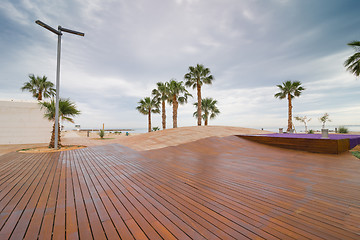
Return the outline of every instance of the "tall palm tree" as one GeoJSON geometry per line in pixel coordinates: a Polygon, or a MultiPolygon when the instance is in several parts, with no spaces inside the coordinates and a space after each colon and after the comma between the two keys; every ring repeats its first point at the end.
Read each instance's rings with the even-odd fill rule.
{"type": "Polygon", "coordinates": [[[151,113],[160,113],[159,107],[159,103],[155,98],[145,97],[146,98],[142,99],[138,102],[139,104],[136,109],[141,113],[145,115],[148,115],[148,132],[151,132],[151,113]]]}
{"type": "MultiPolygon", "coordinates": [[[[71,101],[69,100],[71,99],[59,99],[59,117],[63,120],[65,120],[73,123],[74,122],[72,117],[76,117],[75,116],[80,114],[80,112],[76,107],[75,103],[71,101]]],[[[45,111],[44,117],[48,119],[50,121],[54,121],[53,127],[52,134],[49,146],[50,148],[54,148],[55,138],[55,105],[56,105],[54,100],[49,101],[51,102],[40,102],[41,108],[46,110],[45,111]]],[[[61,137],[60,130],[61,132],[60,123],[58,129],[59,133],[58,138],[58,145],[61,146],[61,140],[60,135],[61,137]]]]}
{"type": "Polygon", "coordinates": [[[288,100],[288,126],[287,131],[291,131],[289,130],[292,129],[292,100],[294,97],[298,97],[300,96],[302,91],[306,89],[301,86],[301,81],[293,81],[295,82],[289,81],[287,81],[282,83],[282,85],[277,85],[277,87],[281,90],[273,96],[276,98],[282,99],[287,98],[288,100]]]}
{"type": "Polygon", "coordinates": [[[201,88],[203,84],[211,84],[214,79],[212,75],[210,75],[210,71],[209,68],[205,68],[203,65],[199,64],[198,63],[195,67],[191,66],[189,66],[189,72],[185,74],[184,79],[186,80],[185,85],[188,87],[193,87],[193,89],[197,88],[197,93],[198,103],[197,107],[198,107],[197,111],[198,121],[198,126],[201,126],[201,115],[202,117],[201,110],[201,88]]]}
{"type": "Polygon", "coordinates": [[[174,79],[171,79],[170,82],[166,83],[168,87],[169,91],[169,96],[168,100],[169,104],[173,106],[173,128],[177,128],[177,112],[179,103],[182,104],[187,103],[187,101],[188,97],[192,97],[192,96],[186,89],[182,81],[178,82],[174,79]]]}
{"type": "MultiPolygon", "coordinates": [[[[205,123],[205,127],[206,125],[207,127],[209,118],[212,119],[214,119],[220,112],[216,105],[218,101],[212,98],[203,98],[201,102],[201,106],[203,114],[202,113],[202,117],[205,123]]],[[[198,112],[196,110],[193,114],[194,117],[197,117],[198,112]]],[[[194,106],[198,107],[198,103],[194,103],[194,106]]]]}
{"type": "Polygon", "coordinates": [[[54,84],[52,82],[48,81],[46,76],[40,77],[39,76],[35,77],[33,73],[29,75],[30,80],[29,81],[24,83],[23,87],[21,89],[22,91],[27,90],[32,93],[34,98],[37,98],[37,100],[41,100],[44,98],[42,97],[47,98],[51,97],[55,95],[56,91],[54,88],[54,84]]]}
{"type": "Polygon", "coordinates": [[[161,101],[162,109],[162,125],[163,129],[166,129],[166,115],[165,102],[167,101],[169,92],[167,85],[168,84],[166,84],[162,82],[158,82],[157,84],[157,88],[152,90],[152,94],[156,100],[160,103],[161,101]]]}
{"type": "Polygon", "coordinates": [[[359,77],[360,75],[360,41],[353,41],[347,44],[352,47],[353,47],[356,52],[351,56],[344,62],[344,66],[347,67],[347,70],[352,73],[356,76],[359,77]]]}

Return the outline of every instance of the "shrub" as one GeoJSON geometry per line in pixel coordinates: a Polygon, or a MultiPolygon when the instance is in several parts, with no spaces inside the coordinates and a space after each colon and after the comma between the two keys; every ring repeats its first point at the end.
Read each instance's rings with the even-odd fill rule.
{"type": "Polygon", "coordinates": [[[352,155],[360,159],[360,151],[351,151],[352,155]]]}
{"type": "Polygon", "coordinates": [[[158,127],[154,127],[153,126],[152,131],[159,131],[161,129],[158,127]]]}
{"type": "Polygon", "coordinates": [[[105,131],[102,129],[100,129],[99,135],[102,140],[105,135],[105,131]]]}
{"type": "Polygon", "coordinates": [[[308,134],[314,134],[314,130],[310,129],[308,132],[308,134]]]}
{"type": "Polygon", "coordinates": [[[347,130],[349,129],[343,126],[340,126],[338,130],[339,133],[348,133],[349,131],[347,130]]]}

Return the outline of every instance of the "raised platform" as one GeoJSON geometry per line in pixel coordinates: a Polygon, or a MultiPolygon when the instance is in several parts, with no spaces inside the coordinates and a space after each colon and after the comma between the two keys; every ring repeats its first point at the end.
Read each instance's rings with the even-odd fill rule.
{"type": "Polygon", "coordinates": [[[325,139],[321,138],[321,134],[288,134],[275,134],[253,135],[236,135],[239,137],[256,142],[279,147],[290,149],[306,151],[310,152],[319,153],[338,154],[349,150],[353,148],[360,143],[360,135],[336,134],[329,134],[329,138],[325,139]]]}

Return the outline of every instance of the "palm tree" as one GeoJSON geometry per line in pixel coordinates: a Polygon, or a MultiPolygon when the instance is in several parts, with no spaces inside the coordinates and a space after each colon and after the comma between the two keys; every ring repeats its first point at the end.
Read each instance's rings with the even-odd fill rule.
{"type": "Polygon", "coordinates": [[[51,97],[55,95],[56,91],[54,88],[54,84],[52,82],[48,81],[46,76],[43,76],[42,78],[38,76],[36,77],[32,74],[29,75],[30,80],[29,81],[24,83],[24,85],[21,89],[22,91],[27,90],[32,93],[34,98],[37,98],[37,100],[41,100],[44,98],[42,97],[47,98],[51,97]]]}
{"type": "Polygon", "coordinates": [[[187,101],[188,97],[192,97],[192,96],[186,89],[182,81],[178,82],[174,79],[171,79],[170,82],[166,83],[169,90],[169,96],[168,101],[170,105],[173,105],[173,128],[177,128],[177,117],[178,103],[182,104],[187,103],[187,101]]]}
{"type": "Polygon", "coordinates": [[[136,109],[141,113],[145,115],[148,115],[148,132],[151,132],[151,112],[154,113],[160,113],[159,107],[159,103],[157,102],[155,98],[145,97],[145,98],[140,100],[138,103],[140,104],[136,109]]]}
{"type": "Polygon", "coordinates": [[[287,131],[290,131],[292,128],[292,100],[294,97],[298,97],[300,96],[302,91],[306,89],[301,86],[301,81],[293,81],[295,82],[289,81],[287,81],[282,83],[284,85],[277,85],[277,87],[281,90],[273,96],[276,98],[282,99],[287,98],[288,100],[288,126],[287,131]]]}
{"type": "Polygon", "coordinates": [[[209,68],[205,68],[202,64],[197,64],[196,67],[190,66],[189,67],[189,72],[185,74],[184,78],[186,81],[185,85],[188,87],[193,87],[193,89],[197,88],[197,93],[198,103],[197,107],[198,107],[197,111],[198,121],[198,126],[201,126],[201,115],[202,117],[201,110],[201,88],[203,84],[211,84],[214,79],[212,75],[210,75],[210,71],[209,68]]]}
{"type": "MultiPolygon", "coordinates": [[[[203,98],[201,102],[201,107],[203,112],[202,117],[203,118],[205,122],[205,126],[209,125],[208,124],[208,120],[209,118],[212,119],[216,117],[220,112],[216,105],[217,104],[217,100],[210,98],[203,98]]],[[[193,116],[197,117],[198,112],[196,110],[193,114],[193,116]]],[[[198,107],[198,103],[194,103],[194,106],[198,107]]]]}
{"type": "Polygon", "coordinates": [[[360,75],[360,41],[353,41],[347,44],[352,47],[353,47],[356,52],[351,56],[344,62],[344,66],[347,67],[347,70],[352,73],[356,76],[359,77],[360,75]]]}
{"type": "MultiPolygon", "coordinates": [[[[80,114],[80,112],[76,107],[75,103],[71,101],[69,100],[71,99],[59,99],[59,117],[63,120],[65,120],[73,123],[74,122],[72,118],[73,117],[80,114]]],[[[49,102],[40,102],[41,108],[46,110],[45,111],[44,117],[48,119],[50,121],[54,121],[53,127],[52,134],[49,146],[50,148],[54,148],[55,138],[55,102],[56,101],[52,100],[49,102]]],[[[61,128],[59,123],[59,129],[58,127],[59,132],[58,139],[58,145],[61,146],[60,132],[61,128]]]]}
{"type": "Polygon", "coordinates": [[[166,129],[166,115],[165,102],[168,98],[168,89],[167,84],[160,82],[157,83],[157,88],[152,90],[152,94],[157,101],[162,104],[162,125],[163,129],[166,129]]]}

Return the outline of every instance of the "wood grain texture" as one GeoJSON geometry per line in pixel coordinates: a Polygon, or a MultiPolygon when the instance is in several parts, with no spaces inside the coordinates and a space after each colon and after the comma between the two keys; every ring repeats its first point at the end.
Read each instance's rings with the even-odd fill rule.
{"type": "Polygon", "coordinates": [[[325,154],[317,154],[283,149],[253,142],[234,136],[212,137],[172,147],[140,152],[118,144],[111,144],[58,153],[36,154],[11,153],[0,156],[0,239],[206,239],[360,239],[360,161],[347,153],[337,155],[325,154]]]}
{"type": "Polygon", "coordinates": [[[349,139],[322,139],[300,138],[274,137],[269,136],[251,135],[236,135],[239,137],[252,141],[273,146],[289,149],[298,150],[316,153],[340,154],[341,153],[350,150],[349,139]]]}

